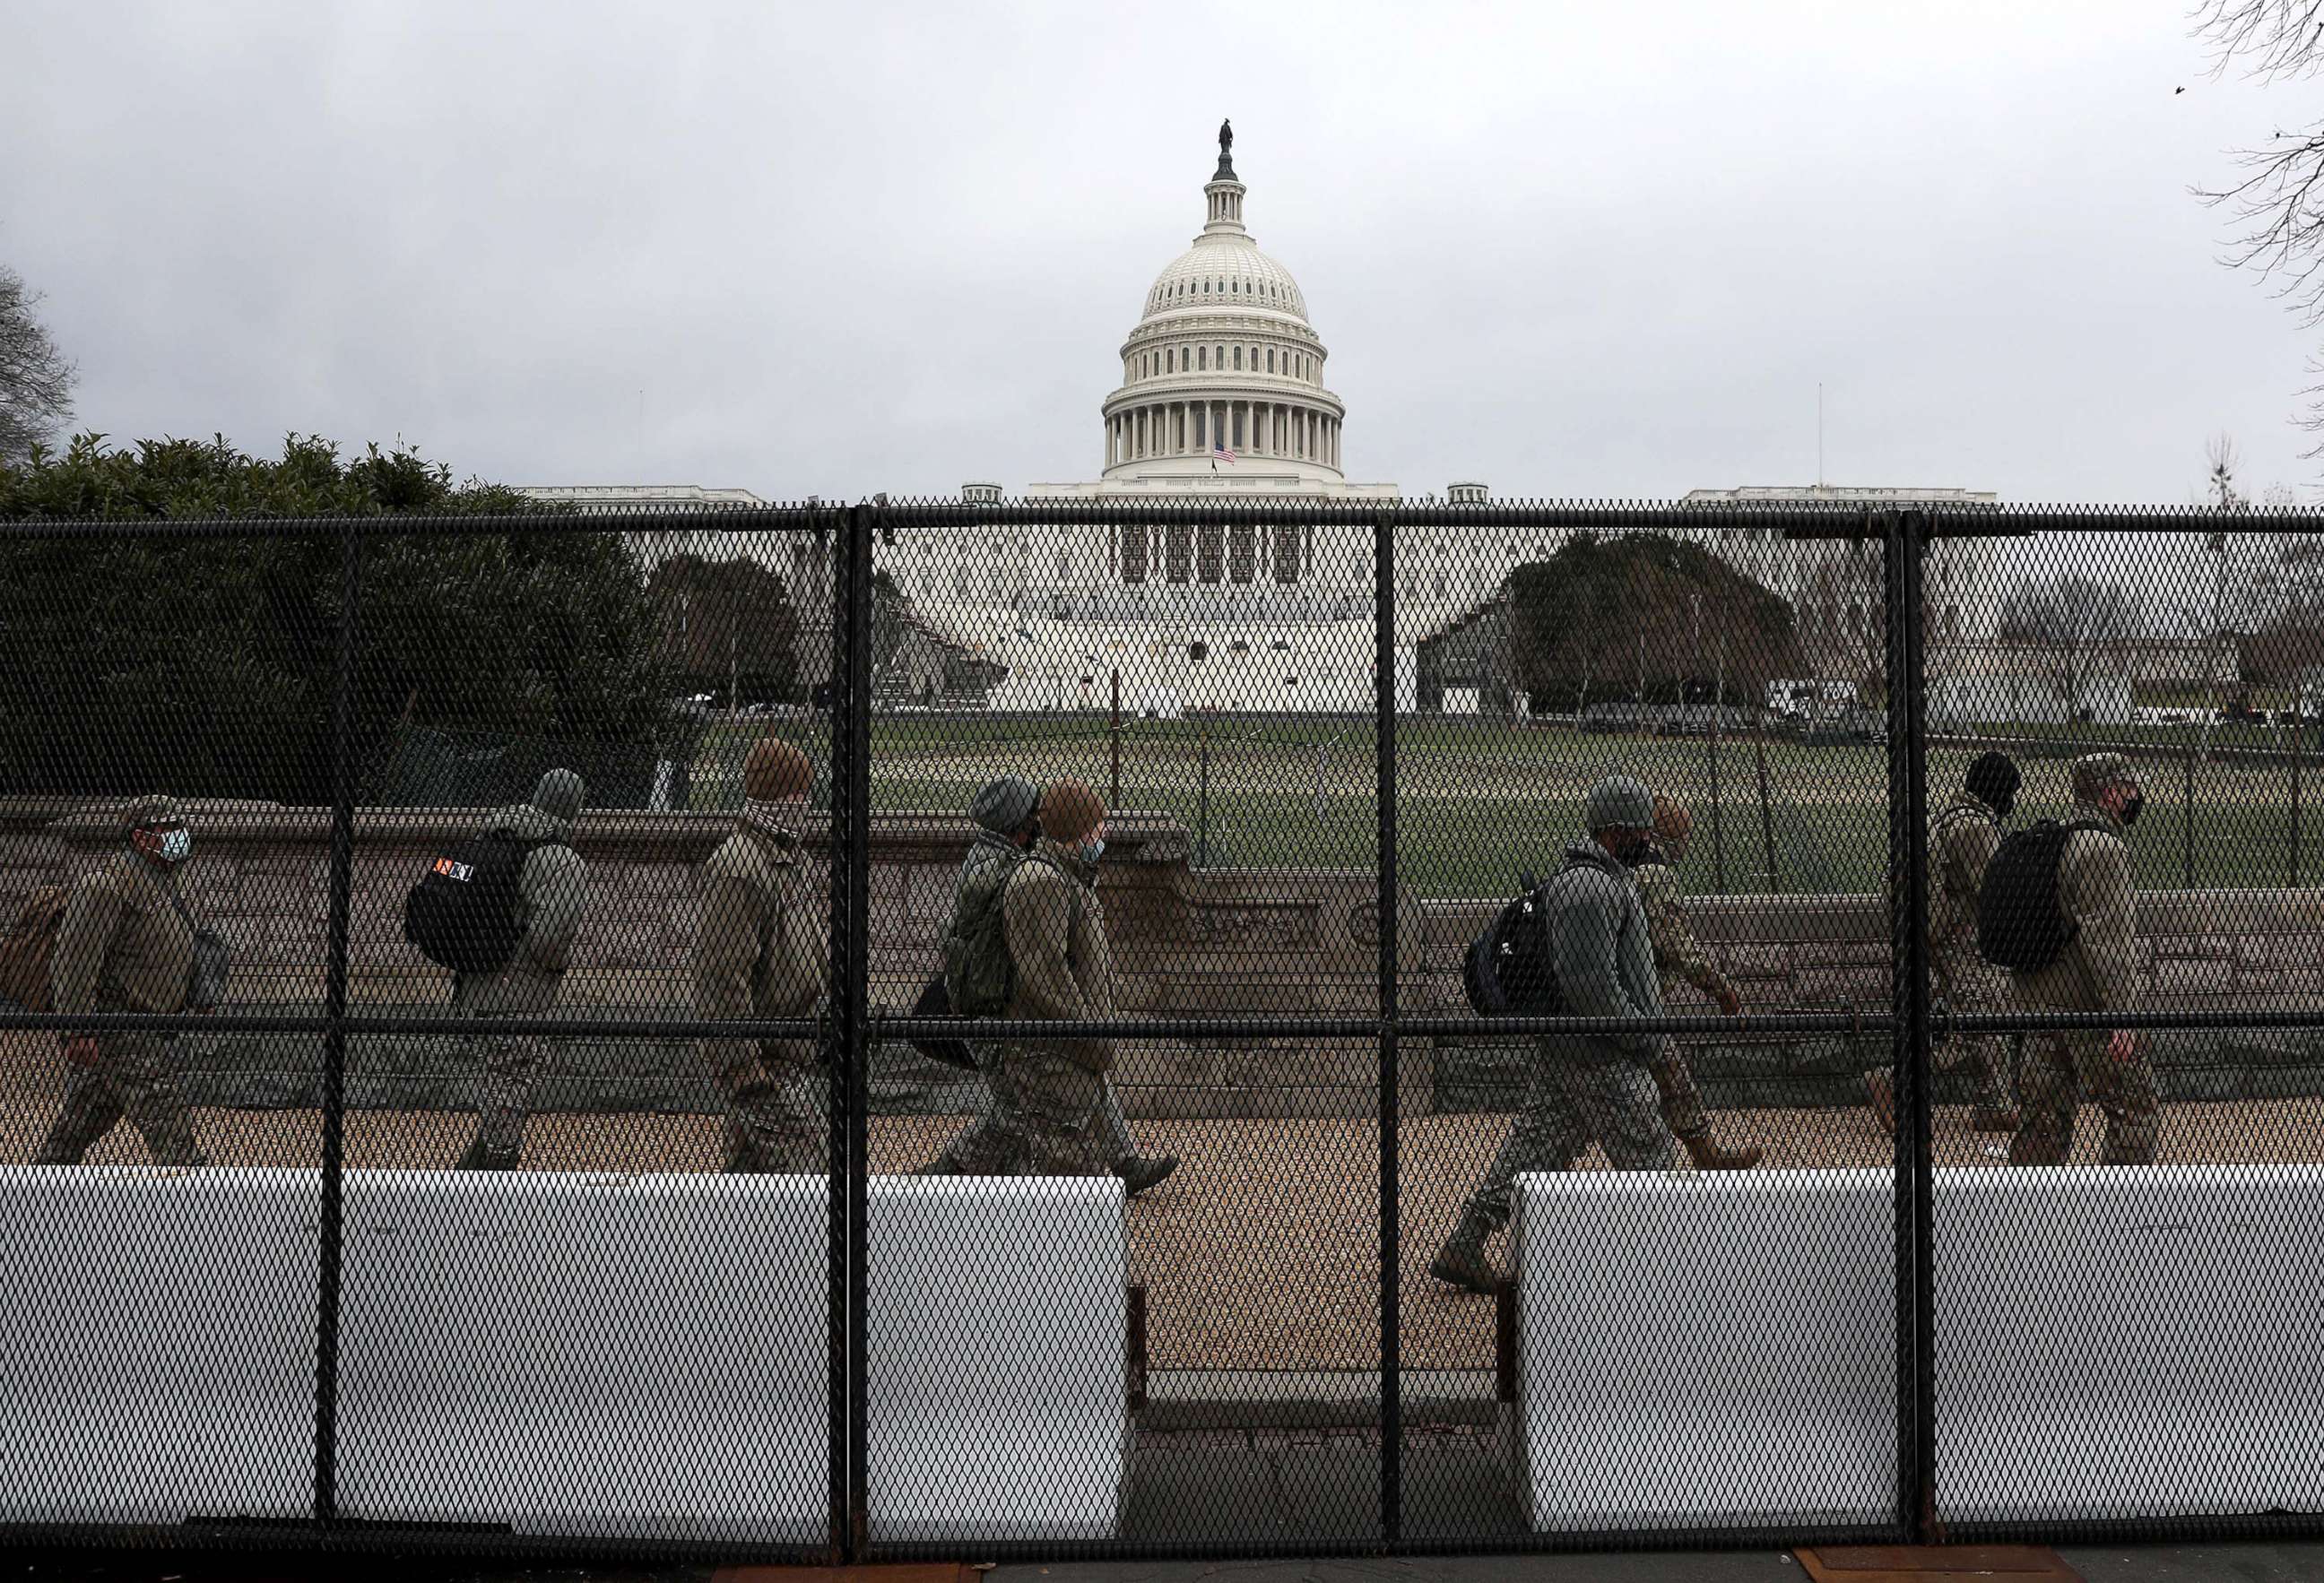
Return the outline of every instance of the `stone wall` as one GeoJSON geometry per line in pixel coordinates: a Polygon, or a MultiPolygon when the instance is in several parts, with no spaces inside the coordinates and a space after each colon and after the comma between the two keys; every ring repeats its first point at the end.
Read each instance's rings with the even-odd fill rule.
{"type": "MultiPolygon", "coordinates": [[[[1365,1017],[1376,1011],[1377,914],[1372,877],[1360,871],[1193,870],[1184,827],[1132,812],[1111,820],[1101,885],[1130,1016],[1365,1017]]],[[[689,1016],[687,964],[696,921],[693,871],[732,827],[724,815],[611,813],[584,815],[576,842],[589,864],[590,901],[562,1009],[625,1019],[689,1016]]],[[[198,844],[189,894],[237,952],[230,1010],[319,1012],[327,910],[327,815],[267,805],[193,804],[188,810],[198,844]]],[[[2324,891],[2160,893],[2143,903],[2144,953],[2156,1008],[2324,1009],[2324,891]]],[[[1886,903],[1868,896],[1770,896],[1696,899],[1695,926],[1754,1008],[1885,1010],[1890,973],[1886,903]]],[[[1373,1042],[1157,1039],[1124,1045],[1120,1079],[1131,1114],[1149,1116],[1372,1116],[1378,1109],[1373,1042]]],[[[474,831],[474,811],[380,809],[357,814],[350,996],[363,1011],[441,1012],[447,978],[401,939],[401,898],[432,855],[474,831]]],[[[870,958],[873,1007],[901,1014],[937,967],[936,941],[968,830],[962,819],[915,815],[880,818],[874,827],[870,958]]],[[[714,1104],[689,1044],[618,1031],[556,1045],[537,1092],[542,1109],[706,1111],[714,1104]]],[[[1691,1052],[1699,1079],[1714,1106],[1860,1104],[1860,1072],[1886,1055],[1881,1040],[1758,1036],[1705,1043],[1691,1052]]],[[[2324,1092],[2324,1036],[2209,1032],[2153,1036],[2167,1090],[2176,1097],[2236,1098],[2324,1092]]],[[[117,837],[109,815],[56,800],[0,798],[0,913],[8,916],[31,888],[76,875],[110,852],[117,837]]],[[[311,1038],[210,1035],[183,1040],[189,1087],[199,1103],[263,1107],[311,1103],[318,1055],[311,1038]]],[[[1413,1039],[1403,1044],[1399,1101],[1406,1112],[1511,1109],[1522,1091],[1527,1048],[1520,1042],[1413,1039]]],[[[462,1108],[473,1103],[474,1062],[452,1041],[370,1035],[350,1048],[348,1100],[358,1107],[462,1108]]],[[[1401,901],[1406,1010],[1459,1015],[1461,953],[1496,903],[1411,901],[1401,901]]],[[[973,1080],[885,1041],[872,1072],[873,1103],[883,1110],[961,1112],[976,1103],[973,1080]]],[[[53,1074],[18,1041],[0,1085],[49,1084],[53,1074]]],[[[808,837],[812,882],[826,882],[827,833],[816,826],[808,837]]],[[[1674,1010],[1708,1009],[1687,989],[1674,1010]]]]}
{"type": "MultiPolygon", "coordinates": [[[[1128,1015],[1157,1017],[1367,1016],[1377,1009],[1378,906],[1368,874],[1191,870],[1186,830],[1171,821],[1127,813],[1112,817],[1100,881],[1128,1015]]],[[[733,826],[724,815],[585,814],[575,837],[590,872],[588,906],[559,1009],[578,1016],[636,1018],[691,1017],[688,960],[697,921],[694,871],[733,826]]],[[[327,923],[328,815],[322,810],[197,802],[186,806],[197,852],[185,875],[190,903],[228,938],[237,961],[226,1010],[316,1014],[321,1008],[327,923]]],[[[1376,1045],[1261,1040],[1156,1040],[1124,1044],[1119,1079],[1132,1113],[1151,1116],[1376,1115],[1376,1045]]],[[[401,938],[402,898],[431,857],[474,833],[474,810],[363,809],[356,817],[350,954],[350,1002],[366,1012],[442,1013],[449,978],[401,938]]],[[[961,818],[900,815],[874,821],[869,951],[873,1008],[903,1014],[940,964],[936,943],[970,828],[961,818]]],[[[614,1032],[555,1045],[537,1092],[542,1109],[701,1110],[714,1104],[688,1043],[614,1032]]],[[[0,799],[0,912],[9,916],[33,888],[67,879],[105,859],[119,840],[111,813],[47,799],[0,799]]],[[[200,1103],[272,1106],[308,1101],[318,1060],[309,1038],[196,1035],[182,1040],[189,1087],[200,1103]]],[[[349,1102],[361,1107],[464,1107],[473,1102],[474,1064],[453,1042],[415,1037],[361,1037],[349,1053],[349,1102]]],[[[977,1089],[969,1077],[887,1041],[873,1070],[874,1101],[884,1109],[959,1111],[974,1107],[977,1089]]],[[[1426,1108],[1431,1075],[1424,1050],[1406,1057],[1400,1099],[1409,1109],[1426,1108]]],[[[1408,996],[1423,993],[1421,912],[1405,902],[1408,996]]],[[[819,822],[808,830],[809,884],[827,885],[828,832],[819,822]]]]}
{"type": "MultiPolygon", "coordinates": [[[[2151,1011],[2272,1010],[2324,1012],[2324,890],[2175,890],[2144,897],[2140,908],[2142,962],[2151,1011]]],[[[1690,904],[1690,921],[1751,1009],[1886,1012],[1891,1002],[1890,923],[1885,897],[1826,895],[1697,897],[1690,904]]],[[[1805,1038],[1767,1035],[1691,1045],[1690,1062],[1712,1107],[1862,1104],[1862,1072],[1887,1057],[1886,1036],[1805,1038]]],[[[2167,1098],[2227,1100],[2324,1093],[2324,1030],[2270,1032],[2214,1030],[2146,1034],[2167,1098]]],[[[1434,1105],[1446,1110],[1509,1109],[1523,1091],[1525,1052],[1507,1043],[1439,1041],[1434,1052],[1434,1105]]],[[[1492,903],[1432,903],[1427,906],[1431,979],[1442,1005],[1460,1008],[1459,969],[1463,943],[1483,928],[1492,903]]],[[[1705,998],[1682,984],[1672,1012],[1707,1015],[1714,1009],[1705,998]]],[[[1940,1073],[1939,1100],[1968,1101],[1966,1081],[1940,1073]]]]}

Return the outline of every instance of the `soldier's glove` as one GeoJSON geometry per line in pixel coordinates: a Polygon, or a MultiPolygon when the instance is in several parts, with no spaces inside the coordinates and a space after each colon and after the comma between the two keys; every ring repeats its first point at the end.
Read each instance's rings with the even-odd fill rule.
{"type": "Polygon", "coordinates": [[[1722,1014],[1730,1017],[1740,1016],[1742,1009],[1742,1003],[1738,992],[1731,986],[1724,986],[1716,992],[1714,998],[1722,1014]]]}
{"type": "Polygon", "coordinates": [[[2125,1063],[2133,1059],[2135,1046],[2135,1035],[2131,1030],[2118,1030],[2114,1033],[2106,1048],[2107,1056],[2115,1063],[2125,1063]]]}
{"type": "Polygon", "coordinates": [[[62,1051],[66,1060],[72,1064],[88,1068],[96,1067],[99,1063],[99,1047],[97,1036],[89,1034],[68,1035],[62,1042],[62,1051]]]}

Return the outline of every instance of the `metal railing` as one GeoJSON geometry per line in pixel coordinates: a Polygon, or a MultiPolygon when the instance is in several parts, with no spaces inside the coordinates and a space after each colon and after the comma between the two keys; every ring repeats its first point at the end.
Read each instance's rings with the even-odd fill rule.
{"type": "MultiPolygon", "coordinates": [[[[1746,530],[1785,543],[1860,538],[1881,547],[1886,610],[1920,610],[1924,553],[1943,539],[2080,533],[2134,547],[2192,533],[2310,533],[2317,519],[2159,510],[2066,511],[1935,505],[1892,510],[1818,505],[1177,503],[1079,500],[472,517],[0,523],[0,541],[304,538],[336,548],[338,581],[323,989],[312,1014],[70,1015],[0,1009],[0,1031],[301,1035],[318,1041],[318,1244],[312,1508],[300,1523],[155,1529],[90,1522],[23,1526],[24,1542],[125,1540],[296,1548],[440,1547],[522,1553],[779,1555],[845,1562],[925,1554],[1011,1556],[1407,1552],[1611,1544],[1738,1545],[1795,1537],[1923,1541],[2023,1536],[2024,1525],[1946,1523],[1941,1497],[1932,1045],[1954,1034],[2043,1035],[2085,1028],[2324,1030],[2324,1001],[2305,1009],[1947,1013],[1931,999],[1930,879],[1923,855],[1931,807],[1923,622],[1886,623],[1887,730],[1882,759],[1891,1002],[1875,1014],[1778,1006],[1734,1018],[1682,1014],[1614,1022],[1581,1017],[1486,1020],[1407,1001],[1416,971],[1405,937],[1401,852],[1412,850],[1396,690],[1398,535],[1418,530],[1624,533],[1746,530]],[[822,536],[833,542],[836,653],[829,717],[831,845],[826,1008],[815,1017],[740,1019],[555,1014],[498,1020],[496,1032],[540,1040],[604,1033],[670,1038],[814,1039],[828,1056],[827,1383],[828,1538],[805,1547],[739,1546],[641,1532],[568,1540],[357,1521],[342,1509],[341,1347],[346,1263],[349,1041],[389,1034],[453,1036],[476,1032],[475,1019],[367,1010],[353,999],[359,709],[368,557],[392,539],[609,533],[822,536]],[[1363,1041],[1375,1045],[1376,1319],[1375,1397],[1366,1502],[1350,1504],[1344,1531],[1204,1532],[1198,1523],[1096,1542],[978,1532],[944,1540],[881,1541],[869,1527],[872,1116],[871,1075],[882,1044],[971,1035],[981,1040],[1363,1041]],[[1370,1008],[1332,1014],[1130,1015],[1098,1021],[964,1021],[893,1015],[874,1004],[873,585],[878,548],[900,535],[1032,526],[1084,532],[1156,524],[1298,524],[1369,533],[1371,555],[1373,985],[1370,1008]],[[1418,1494],[1405,1401],[1413,1386],[1405,1196],[1411,1184],[1403,1063],[1416,1042],[1466,1037],[1581,1039],[1609,1034],[1886,1037],[1894,1077],[1895,1484],[1890,1520],[1836,1528],[1646,1524],[1599,1532],[1506,1532],[1413,1520],[1418,1494]]],[[[2072,1528],[2089,1535],[2324,1533],[2317,1514],[2121,1511],[2072,1528]]]]}

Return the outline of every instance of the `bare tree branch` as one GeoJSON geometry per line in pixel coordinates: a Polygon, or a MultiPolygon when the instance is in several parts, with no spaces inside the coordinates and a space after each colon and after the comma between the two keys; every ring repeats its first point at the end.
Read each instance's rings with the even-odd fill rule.
{"type": "Polygon", "coordinates": [[[2324,0],[2205,0],[2190,14],[2190,31],[2212,47],[2212,75],[2220,76],[2235,62],[2248,61],[2248,74],[2264,81],[2303,75],[2316,69],[2324,40],[2324,0]]]}
{"type": "Polygon", "coordinates": [[[20,463],[30,457],[34,446],[50,439],[71,414],[71,391],[77,372],[31,311],[40,299],[14,271],[0,266],[0,465],[20,463]]]}

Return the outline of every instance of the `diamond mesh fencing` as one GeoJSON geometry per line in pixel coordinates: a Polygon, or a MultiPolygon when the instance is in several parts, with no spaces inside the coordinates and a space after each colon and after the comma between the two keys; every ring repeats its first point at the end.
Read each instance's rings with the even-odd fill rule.
{"type": "Polygon", "coordinates": [[[2315,522],[2267,513],[2072,513],[1877,502],[1698,506],[1089,499],[511,515],[7,523],[0,558],[0,1187],[14,1237],[0,1521],[9,1540],[836,1561],[2311,1532],[2324,1502],[2312,1302],[2324,1186],[2324,660],[2315,522]]]}

